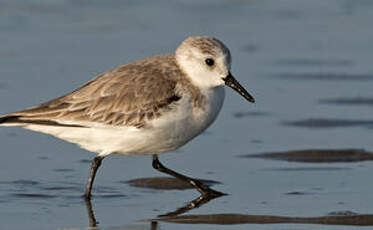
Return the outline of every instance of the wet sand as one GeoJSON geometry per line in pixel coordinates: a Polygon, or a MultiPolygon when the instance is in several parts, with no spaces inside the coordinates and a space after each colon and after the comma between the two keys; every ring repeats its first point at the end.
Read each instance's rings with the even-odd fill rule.
{"type": "Polygon", "coordinates": [[[172,52],[179,42],[191,35],[212,35],[222,40],[231,50],[233,59],[232,73],[256,99],[256,105],[248,104],[231,90],[227,89],[225,104],[216,122],[204,133],[181,149],[169,154],[160,155],[160,160],[168,167],[184,174],[211,182],[212,188],[228,194],[217,198],[200,197],[198,192],[173,179],[165,178],[152,168],[150,156],[136,157],[109,156],[98,173],[91,203],[86,203],[82,197],[93,155],[73,145],[48,136],[16,128],[0,127],[1,160],[0,165],[0,229],[85,229],[96,226],[100,229],[212,229],[342,229],[359,228],[372,225],[373,183],[369,182],[373,171],[371,159],[373,148],[372,136],[373,122],[371,105],[373,72],[372,58],[373,50],[372,44],[373,32],[371,28],[373,1],[295,1],[224,1],[204,2],[182,0],[173,2],[165,1],[150,2],[132,1],[46,1],[6,0],[0,2],[0,114],[11,112],[41,103],[69,92],[99,74],[118,65],[156,54],[172,52]]]}

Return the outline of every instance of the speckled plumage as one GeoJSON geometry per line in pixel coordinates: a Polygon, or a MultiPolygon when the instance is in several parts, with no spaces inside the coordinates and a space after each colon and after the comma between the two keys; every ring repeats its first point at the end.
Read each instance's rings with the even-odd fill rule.
{"type": "Polygon", "coordinates": [[[73,92],[35,107],[3,116],[8,118],[8,122],[31,124],[44,123],[49,120],[53,125],[60,124],[85,127],[82,123],[92,122],[106,125],[123,126],[133,126],[139,128],[145,128],[147,121],[155,119],[163,114],[172,110],[172,106],[182,97],[185,92],[190,92],[191,96],[191,102],[196,109],[201,108],[204,102],[204,98],[196,87],[192,85],[190,81],[180,69],[176,63],[174,55],[169,54],[152,57],[120,66],[106,72],[87,83],[73,92]]]}

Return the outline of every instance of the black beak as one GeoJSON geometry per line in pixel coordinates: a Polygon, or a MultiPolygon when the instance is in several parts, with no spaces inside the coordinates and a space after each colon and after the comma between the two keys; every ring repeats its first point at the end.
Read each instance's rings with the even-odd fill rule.
{"type": "Polygon", "coordinates": [[[245,98],[250,102],[254,103],[255,101],[255,100],[240,84],[232,75],[229,71],[229,75],[222,79],[225,81],[225,85],[229,86],[245,98]]]}

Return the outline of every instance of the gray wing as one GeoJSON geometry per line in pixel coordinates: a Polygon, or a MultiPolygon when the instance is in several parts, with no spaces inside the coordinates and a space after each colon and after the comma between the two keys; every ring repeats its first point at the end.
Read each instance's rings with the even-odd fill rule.
{"type": "Polygon", "coordinates": [[[172,109],[172,104],[182,98],[175,93],[176,82],[175,75],[178,69],[175,65],[173,56],[169,55],[163,55],[135,62],[115,68],[99,76],[73,92],[64,96],[50,101],[35,107],[0,117],[0,123],[34,123],[46,125],[79,126],[84,127],[84,123],[89,122],[95,122],[110,125],[144,127],[147,121],[151,120],[172,109]]]}

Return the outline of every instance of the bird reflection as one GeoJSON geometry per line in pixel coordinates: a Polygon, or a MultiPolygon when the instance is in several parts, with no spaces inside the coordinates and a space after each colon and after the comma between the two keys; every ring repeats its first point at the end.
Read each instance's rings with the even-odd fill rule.
{"type": "MultiPolygon", "coordinates": [[[[226,194],[214,194],[216,193],[212,194],[201,195],[198,197],[189,202],[185,205],[181,207],[176,209],[175,211],[171,211],[164,214],[158,215],[159,218],[170,217],[174,217],[185,213],[189,211],[190,210],[197,208],[207,203],[212,200],[225,195],[226,194]]],[[[86,206],[89,220],[89,224],[90,228],[97,228],[99,223],[96,219],[92,205],[91,200],[89,199],[85,199],[86,206]]],[[[151,230],[157,230],[158,228],[158,222],[154,220],[152,221],[151,222],[151,230]]]]}
{"type": "MultiPolygon", "coordinates": [[[[159,222],[164,222],[186,224],[201,224],[224,225],[247,224],[282,224],[286,223],[291,224],[312,224],[333,225],[356,226],[373,226],[373,214],[359,214],[346,211],[346,212],[329,213],[328,215],[324,216],[303,217],[291,216],[259,215],[236,214],[232,213],[214,214],[190,215],[181,215],[193,209],[197,208],[205,204],[214,199],[220,196],[200,196],[190,202],[186,205],[175,210],[164,214],[158,215],[158,217],[150,220],[150,225],[149,229],[154,230],[158,230],[159,222]]],[[[90,200],[86,200],[86,203],[90,227],[92,229],[98,229],[98,222],[95,217],[91,202],[90,200]]],[[[122,229],[133,229],[127,226],[122,229]]]]}

